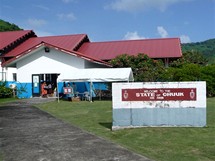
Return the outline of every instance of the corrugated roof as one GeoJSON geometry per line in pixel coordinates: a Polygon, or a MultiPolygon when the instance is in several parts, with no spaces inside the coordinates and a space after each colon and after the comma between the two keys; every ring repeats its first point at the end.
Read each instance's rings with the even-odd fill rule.
{"type": "Polygon", "coordinates": [[[28,35],[32,34],[32,33],[36,36],[32,30],[21,30],[19,31],[12,31],[4,32],[0,32],[0,50],[2,50],[7,47],[16,42],[16,41],[21,39],[28,35]]]}
{"type": "Polygon", "coordinates": [[[56,36],[38,37],[29,38],[29,39],[24,42],[8,53],[3,56],[6,57],[13,57],[18,55],[28,50],[34,46],[35,46],[43,42],[54,45],[54,46],[58,46],[66,50],[72,51],[76,49],[76,48],[83,40],[87,38],[88,39],[86,34],[78,34],[76,35],[72,35],[56,36]]]}
{"type": "Polygon", "coordinates": [[[119,55],[124,54],[135,55],[139,53],[143,53],[148,55],[151,58],[177,58],[182,56],[181,48],[180,43],[180,39],[178,38],[164,38],[160,39],[153,39],[133,40],[116,41],[102,42],[96,42],[84,43],[80,48],[78,51],[87,55],[90,56],[98,58],[102,60],[109,60],[114,58],[119,55]]]}
{"type": "MultiPolygon", "coordinates": [[[[41,46],[49,46],[56,49],[71,55],[80,57],[89,61],[110,66],[108,63],[102,61],[102,60],[89,56],[83,54],[76,51],[84,42],[89,42],[89,40],[86,34],[78,34],[74,35],[69,35],[57,36],[37,37],[33,37],[28,39],[22,43],[12,50],[1,56],[4,57],[8,57],[12,58],[3,63],[3,65],[5,65],[14,61],[31,52],[37,48],[41,46]]],[[[2,34],[3,36],[7,36],[7,34],[2,34]]],[[[8,39],[9,41],[9,38],[5,38],[8,39]]]]}
{"type": "MultiPolygon", "coordinates": [[[[108,60],[112,59],[121,54],[126,54],[135,55],[141,53],[147,54],[151,58],[177,58],[182,56],[182,53],[180,43],[180,38],[170,38],[154,39],[132,40],[117,41],[101,42],[90,42],[86,34],[67,35],[59,36],[36,37],[35,33],[31,30],[22,31],[4,32],[0,33],[0,47],[4,48],[5,46],[9,46],[10,48],[10,50],[5,50],[6,52],[1,56],[4,57],[12,58],[26,54],[35,47],[44,43],[67,51],[72,52],[76,51],[79,56],[85,59],[96,60],[97,62],[101,61],[102,64],[104,62],[100,60],[108,60]],[[18,41],[18,47],[16,43],[15,48],[11,47],[10,45],[18,41]]],[[[8,61],[8,59],[4,59],[8,61]]]]}
{"type": "Polygon", "coordinates": [[[63,52],[70,55],[82,58],[83,59],[87,60],[91,62],[97,63],[98,64],[102,64],[110,67],[112,66],[108,63],[96,58],[93,58],[89,56],[83,55],[83,54],[76,51],[74,51],[68,50],[59,46],[55,46],[55,45],[43,42],[40,43],[33,46],[27,50],[23,52],[16,56],[14,56],[10,59],[7,61],[2,63],[2,66],[5,66],[14,62],[15,61],[19,60],[17,59],[23,59],[21,58],[28,54],[39,48],[43,46],[44,47],[48,47],[55,48],[55,49],[63,52]]]}

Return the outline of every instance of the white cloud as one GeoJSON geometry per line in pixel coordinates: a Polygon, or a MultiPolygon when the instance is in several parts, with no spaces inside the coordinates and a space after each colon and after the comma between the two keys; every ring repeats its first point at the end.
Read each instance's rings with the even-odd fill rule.
{"type": "Polygon", "coordinates": [[[66,14],[62,13],[57,15],[59,19],[63,20],[67,20],[72,21],[76,20],[76,18],[74,14],[72,13],[66,14]]]}
{"type": "Polygon", "coordinates": [[[55,34],[52,33],[40,30],[34,30],[35,34],[40,37],[45,36],[53,36],[55,34]]]}
{"type": "Polygon", "coordinates": [[[127,32],[124,37],[125,40],[132,40],[141,39],[145,39],[145,37],[140,36],[137,31],[133,32],[127,32]]]}
{"type": "Polygon", "coordinates": [[[47,21],[46,21],[42,19],[28,19],[27,21],[30,26],[35,27],[39,27],[43,26],[47,24],[47,21]]]}
{"type": "Polygon", "coordinates": [[[190,37],[186,35],[181,35],[180,37],[181,43],[190,43],[191,41],[190,37]]]}
{"type": "Polygon", "coordinates": [[[193,0],[115,0],[115,1],[111,3],[107,6],[104,8],[109,8],[118,11],[136,12],[151,9],[156,9],[161,11],[165,11],[169,6],[179,3],[184,2],[188,2],[193,0]]]}
{"type": "Polygon", "coordinates": [[[163,38],[169,37],[168,36],[168,31],[167,33],[166,28],[165,30],[163,26],[158,26],[157,29],[158,34],[163,38]]]}

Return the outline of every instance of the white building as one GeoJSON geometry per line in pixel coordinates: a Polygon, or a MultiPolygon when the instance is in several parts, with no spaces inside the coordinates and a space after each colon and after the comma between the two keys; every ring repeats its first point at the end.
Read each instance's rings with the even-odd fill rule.
{"type": "MultiPolygon", "coordinates": [[[[17,95],[21,98],[28,98],[41,95],[41,83],[45,81],[52,85],[52,89],[48,92],[52,95],[57,85],[57,79],[58,75],[63,74],[65,75],[74,69],[99,68],[107,68],[112,66],[106,62],[118,55],[126,53],[131,54],[146,53],[154,59],[162,58],[167,63],[169,59],[181,57],[181,52],[180,41],[178,38],[170,39],[158,39],[150,40],[152,50],[146,48],[144,52],[144,44],[149,43],[149,41],[141,40],[121,41],[103,42],[91,43],[87,35],[85,34],[68,35],[60,36],[37,37],[36,34],[31,30],[21,30],[23,31],[0,32],[0,43],[1,65],[1,80],[7,81],[8,85],[16,83],[18,91],[17,95]],[[158,53],[157,57],[153,55],[152,51],[158,53]],[[128,50],[128,43],[130,43],[130,49],[128,50]],[[168,48],[170,42],[172,47],[168,48]],[[132,51],[133,53],[126,52],[126,51],[132,51]],[[140,45],[140,49],[136,47],[140,45]],[[155,44],[159,44],[159,46],[155,44]]],[[[89,89],[86,83],[77,83],[79,91],[82,92],[89,89]]],[[[61,87],[66,84],[62,83],[58,85],[61,87]]]]}

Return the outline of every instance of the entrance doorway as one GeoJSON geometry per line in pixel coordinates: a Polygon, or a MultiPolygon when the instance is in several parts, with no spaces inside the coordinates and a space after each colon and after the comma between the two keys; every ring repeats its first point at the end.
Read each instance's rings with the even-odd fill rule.
{"type": "Polygon", "coordinates": [[[57,78],[59,74],[53,73],[49,74],[32,74],[32,93],[33,97],[37,97],[42,96],[41,90],[42,91],[41,87],[42,83],[46,82],[46,86],[45,90],[48,92],[46,92],[48,97],[53,97],[56,95],[54,94],[56,90],[55,90],[57,86],[57,78]]]}

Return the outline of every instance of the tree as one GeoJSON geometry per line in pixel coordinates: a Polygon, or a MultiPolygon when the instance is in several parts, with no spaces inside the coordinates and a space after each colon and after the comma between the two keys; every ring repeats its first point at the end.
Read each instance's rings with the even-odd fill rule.
{"type": "Polygon", "coordinates": [[[201,75],[200,79],[207,82],[207,95],[211,97],[214,97],[215,95],[215,64],[213,64],[211,65],[205,66],[201,68],[201,75]]]}
{"type": "Polygon", "coordinates": [[[182,67],[183,65],[193,63],[193,64],[206,65],[208,62],[208,60],[200,53],[196,51],[188,51],[182,54],[184,55],[180,58],[176,60],[171,63],[170,64],[171,67],[182,67]]]}
{"type": "Polygon", "coordinates": [[[13,93],[13,90],[10,88],[6,87],[6,82],[4,81],[0,81],[0,98],[5,98],[12,97],[13,93]]]}
{"type": "Polygon", "coordinates": [[[140,53],[136,56],[132,55],[132,56],[125,54],[120,55],[110,61],[110,62],[113,66],[114,67],[131,67],[133,71],[135,81],[159,81],[161,73],[163,72],[165,68],[163,62],[160,60],[154,60],[150,58],[147,55],[140,53]]]}
{"type": "Polygon", "coordinates": [[[177,68],[171,67],[166,69],[162,76],[161,76],[163,81],[196,81],[200,80],[201,73],[200,68],[200,66],[196,64],[192,64],[193,63],[189,64],[184,64],[181,68],[177,68]]]}
{"type": "Polygon", "coordinates": [[[209,61],[208,63],[210,64],[214,64],[215,62],[215,39],[210,39],[202,42],[190,43],[181,44],[183,53],[187,52],[188,51],[194,51],[199,52],[205,56],[209,61]]]}
{"type": "Polygon", "coordinates": [[[203,66],[196,64],[190,63],[192,64],[185,64],[179,68],[171,67],[166,69],[162,76],[161,75],[162,81],[202,81],[206,81],[207,95],[207,96],[212,97],[214,97],[215,95],[215,64],[207,65],[208,66],[203,66]]]}

